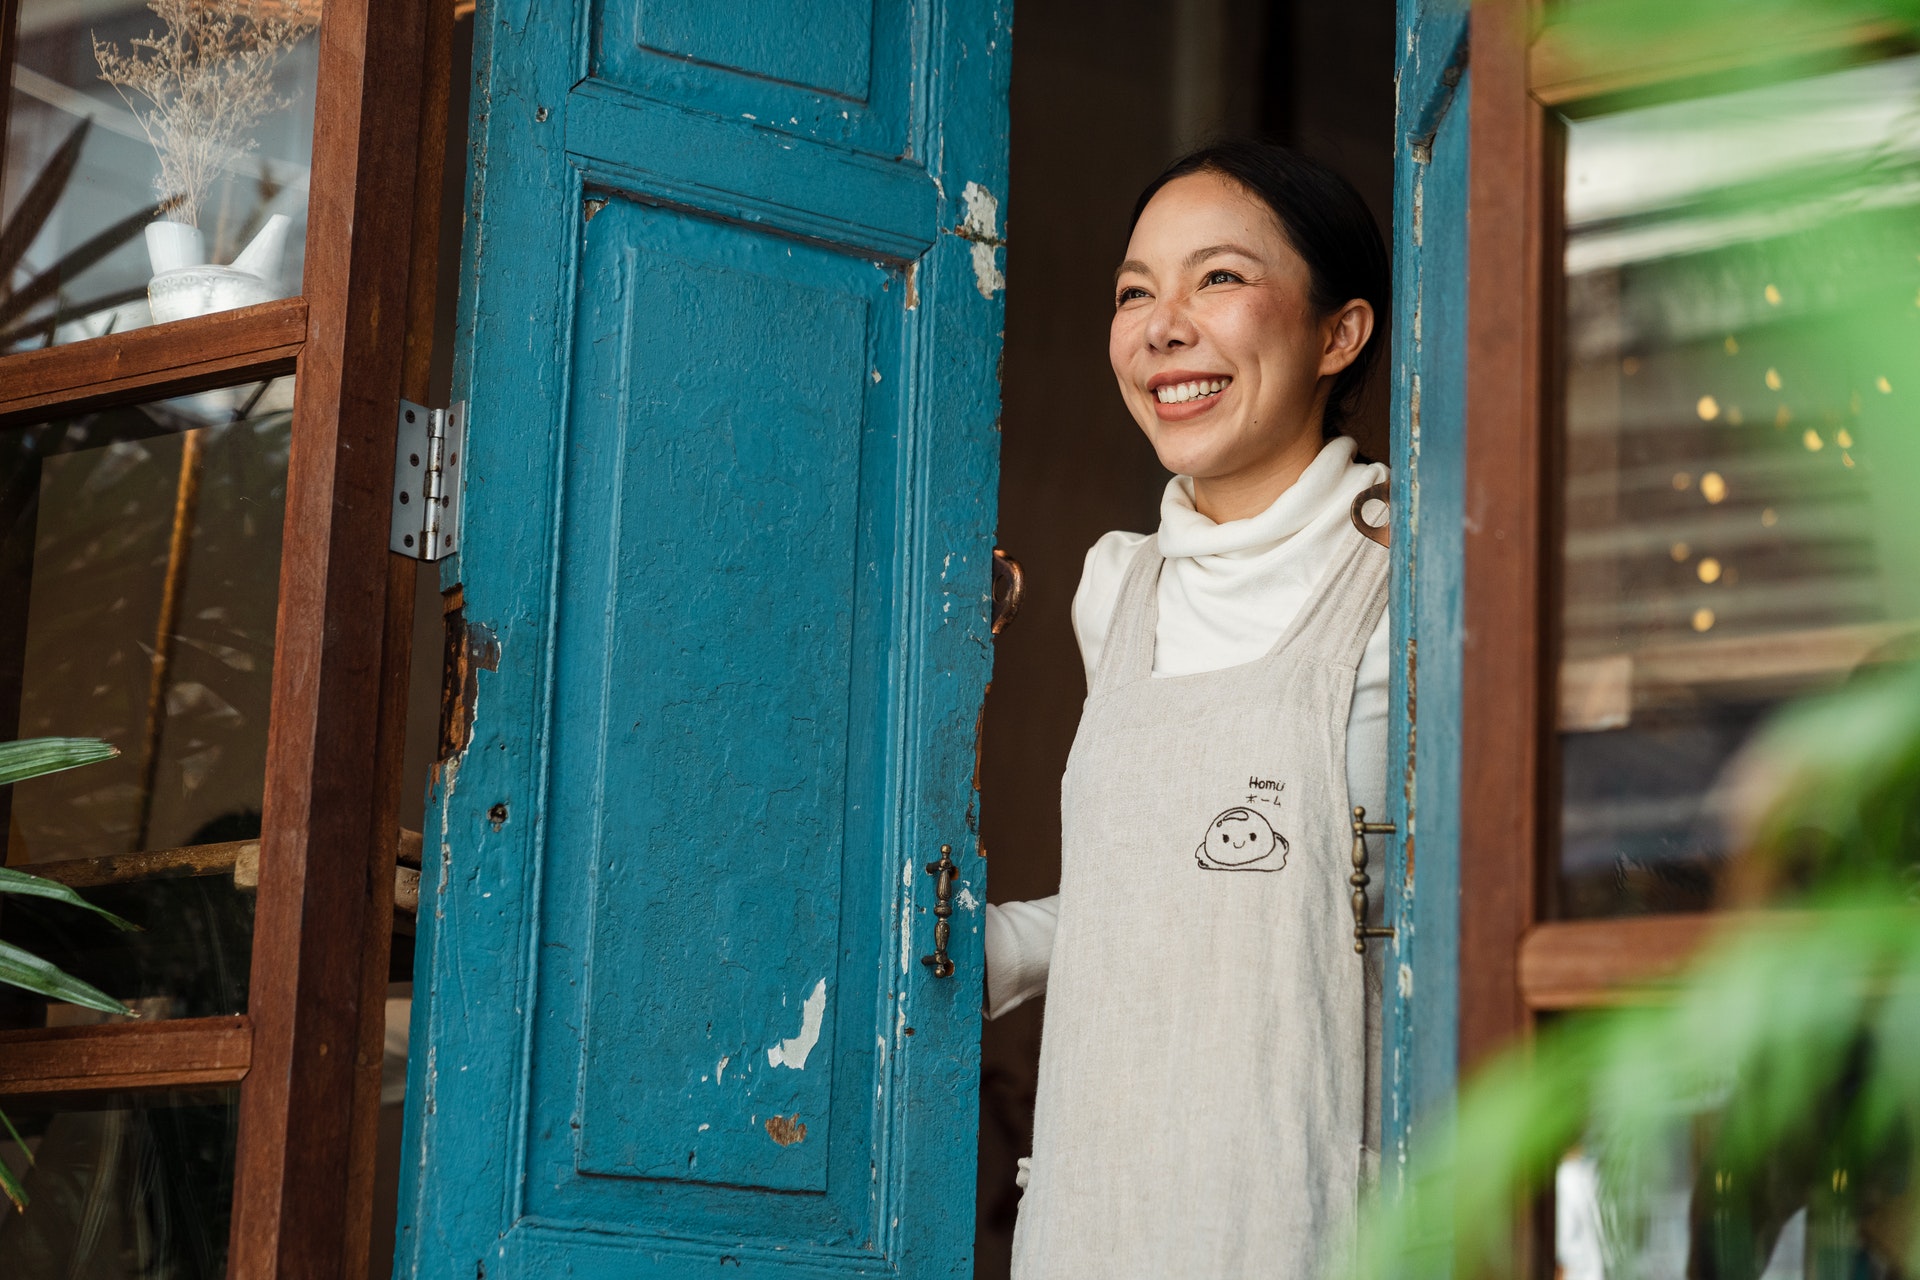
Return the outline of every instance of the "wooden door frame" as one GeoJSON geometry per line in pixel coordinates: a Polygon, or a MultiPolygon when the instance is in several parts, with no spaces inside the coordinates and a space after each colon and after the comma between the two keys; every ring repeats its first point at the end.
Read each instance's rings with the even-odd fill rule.
{"type": "MultiPolygon", "coordinates": [[[[269,727],[249,1010],[245,1016],[1,1033],[0,1101],[238,1084],[240,1116],[229,1272],[232,1276],[365,1275],[392,916],[393,871],[416,566],[387,550],[397,398],[425,399],[435,290],[453,5],[442,0],[328,0],[321,13],[303,294],[238,311],[0,358],[0,428],[291,373],[296,375],[269,727]]],[[[0,51],[9,50],[23,0],[0,0],[0,51]]]]}
{"type": "Polygon", "coordinates": [[[1533,5],[1529,0],[1487,0],[1473,7],[1470,47],[1467,391],[1460,813],[1459,1061],[1463,1073],[1531,1026],[1518,976],[1519,943],[1539,913],[1538,869],[1552,697],[1547,534],[1549,487],[1544,326],[1550,236],[1544,223],[1544,111],[1527,90],[1527,52],[1533,5]]]}

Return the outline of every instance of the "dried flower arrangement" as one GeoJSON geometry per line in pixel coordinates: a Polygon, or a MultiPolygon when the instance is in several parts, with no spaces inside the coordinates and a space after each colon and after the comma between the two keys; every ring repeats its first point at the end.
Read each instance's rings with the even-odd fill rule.
{"type": "Polygon", "coordinates": [[[164,24],[164,33],[132,39],[130,53],[95,38],[93,49],[103,80],[112,85],[138,120],[160,161],[154,189],[173,220],[197,227],[202,203],[222,170],[257,145],[252,131],[267,114],[289,104],[273,92],[273,72],[280,61],[315,25],[317,18],[304,10],[300,0],[149,0],[148,6],[164,24]]]}

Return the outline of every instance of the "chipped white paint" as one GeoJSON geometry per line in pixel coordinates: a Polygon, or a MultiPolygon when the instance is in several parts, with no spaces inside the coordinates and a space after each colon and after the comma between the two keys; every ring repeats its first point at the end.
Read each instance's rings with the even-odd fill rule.
{"type": "Polygon", "coordinates": [[[998,239],[997,226],[998,201],[989,191],[976,182],[968,181],[963,190],[963,199],[966,206],[966,212],[963,224],[963,233],[972,238],[994,240],[998,239]]]}
{"type": "Polygon", "coordinates": [[[819,1039],[826,1005],[827,991],[826,979],[821,978],[803,1004],[801,1028],[798,1035],[766,1050],[770,1066],[786,1066],[795,1070],[804,1070],[809,1056],[819,1039]]]}
{"type": "Polygon", "coordinates": [[[901,899],[901,918],[899,927],[900,945],[900,971],[902,975],[909,974],[913,941],[914,905],[912,892],[915,868],[912,861],[908,861],[903,868],[903,885],[906,890],[901,899]]]}
{"type": "Polygon", "coordinates": [[[1413,973],[1409,965],[1403,963],[1398,966],[1397,983],[1400,999],[1411,999],[1413,992],[1413,973]]]}
{"type": "Polygon", "coordinates": [[[971,248],[972,264],[978,290],[983,297],[991,299],[995,293],[1005,287],[1004,275],[997,266],[995,246],[975,242],[971,248]]]}
{"type": "Polygon", "coordinates": [[[975,182],[969,180],[962,191],[966,209],[961,230],[963,237],[972,241],[971,256],[977,289],[983,297],[990,299],[1006,286],[1004,276],[997,264],[997,251],[1000,240],[998,229],[998,201],[989,191],[975,182]]]}
{"type": "Polygon", "coordinates": [[[969,888],[962,886],[959,891],[957,899],[961,908],[970,912],[975,911],[978,907],[978,900],[971,892],[969,888]]]}
{"type": "Polygon", "coordinates": [[[710,1123],[702,1123],[697,1127],[697,1132],[707,1132],[711,1127],[710,1123]]]}
{"type": "Polygon", "coordinates": [[[718,1061],[714,1073],[716,1085],[724,1082],[724,1074],[730,1062],[730,1055],[723,1055],[718,1061]]]}

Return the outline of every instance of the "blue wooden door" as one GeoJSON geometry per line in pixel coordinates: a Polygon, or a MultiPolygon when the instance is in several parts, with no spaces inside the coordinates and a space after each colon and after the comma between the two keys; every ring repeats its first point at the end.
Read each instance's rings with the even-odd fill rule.
{"type": "Polygon", "coordinates": [[[974,735],[988,670],[1010,12],[1006,0],[481,0],[455,393],[471,406],[459,581],[476,675],[471,742],[446,768],[423,881],[399,1272],[421,1278],[959,1275],[970,1274],[984,874],[975,839],[974,735]],[[952,977],[933,973],[935,881],[924,868],[953,848],[952,977]]]}
{"type": "Polygon", "coordinates": [[[1392,452],[1394,478],[1392,614],[1397,662],[1392,681],[1389,774],[1389,812],[1400,833],[1387,860],[1388,904],[1398,934],[1389,942],[1384,1064],[1387,1181],[1406,1171],[1409,1139],[1420,1122],[1444,1113],[1457,1081],[1461,678],[1467,285],[1468,131],[1472,79],[1466,68],[1468,17],[1465,0],[1400,0],[1395,194],[1392,452]]]}

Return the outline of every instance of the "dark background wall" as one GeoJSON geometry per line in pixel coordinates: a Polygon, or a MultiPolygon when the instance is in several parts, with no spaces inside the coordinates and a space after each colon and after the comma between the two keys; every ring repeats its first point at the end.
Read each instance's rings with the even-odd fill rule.
{"type": "MultiPolygon", "coordinates": [[[[1106,353],[1112,271],[1125,249],[1128,216],[1138,191],[1171,157],[1217,133],[1254,133],[1298,146],[1345,173],[1368,199],[1385,233],[1391,217],[1394,0],[1307,0],[1267,5],[1254,0],[1108,0],[1097,7],[1068,0],[1018,0],[1015,20],[999,541],[1027,570],[1028,594],[1022,613],[998,640],[982,757],[983,833],[995,902],[1045,896],[1056,890],[1059,870],[1058,786],[1086,690],[1069,614],[1086,551],[1106,530],[1154,528],[1165,474],[1118,398],[1106,353]]],[[[1006,1277],[1018,1193],[1013,1161],[1028,1151],[1043,1004],[1035,1003],[987,1025],[983,1042],[977,1277],[1006,1277]]],[[[1366,453],[1385,456],[1385,398],[1377,386],[1357,431],[1366,453]]]]}

